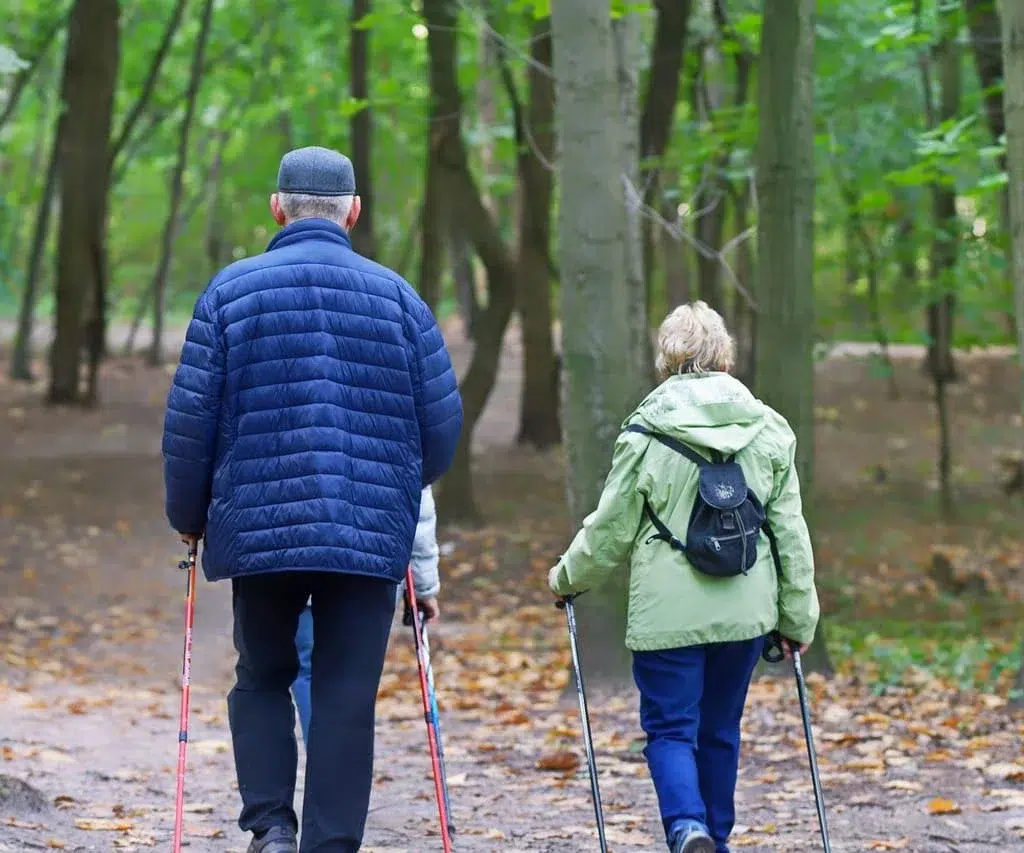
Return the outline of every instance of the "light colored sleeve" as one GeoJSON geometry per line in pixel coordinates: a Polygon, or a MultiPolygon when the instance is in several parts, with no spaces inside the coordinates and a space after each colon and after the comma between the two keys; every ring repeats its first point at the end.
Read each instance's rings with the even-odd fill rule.
{"type": "Polygon", "coordinates": [[[549,586],[556,595],[567,595],[580,593],[600,586],[616,571],[627,567],[643,511],[643,497],[637,488],[641,461],[649,440],[633,433],[624,433],[617,439],[611,467],[596,510],[588,516],[566,552],[549,573],[549,586]]]}
{"type": "Polygon", "coordinates": [[[431,487],[427,486],[422,492],[420,514],[416,529],[411,559],[416,594],[419,599],[435,598],[440,593],[439,563],[439,549],[436,537],[436,507],[431,487]]]}
{"type": "Polygon", "coordinates": [[[779,580],[779,617],[778,630],[784,637],[800,643],[810,644],[814,639],[820,611],[814,576],[815,571],[812,542],[803,513],[799,479],[795,463],[796,437],[787,426],[789,440],[787,449],[788,457],[783,467],[776,471],[774,488],[766,508],[767,518],[776,539],[781,566],[781,576],[779,580]]]}

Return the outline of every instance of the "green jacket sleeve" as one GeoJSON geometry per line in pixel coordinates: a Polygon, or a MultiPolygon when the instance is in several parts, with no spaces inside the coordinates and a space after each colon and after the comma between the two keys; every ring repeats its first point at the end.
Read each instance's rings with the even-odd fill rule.
{"type": "Polygon", "coordinates": [[[550,573],[549,586],[558,596],[579,593],[599,586],[615,571],[626,567],[642,516],[643,498],[636,488],[647,440],[630,433],[624,433],[617,439],[611,469],[606,480],[597,509],[588,516],[568,549],[550,573]]]}
{"type": "Polygon", "coordinates": [[[814,563],[811,539],[803,513],[799,480],[795,463],[796,439],[787,425],[788,442],[787,457],[782,468],[777,471],[772,495],[766,508],[768,520],[776,537],[781,564],[781,576],[779,580],[779,632],[790,640],[808,644],[813,641],[819,616],[819,603],[814,581],[814,563]]]}

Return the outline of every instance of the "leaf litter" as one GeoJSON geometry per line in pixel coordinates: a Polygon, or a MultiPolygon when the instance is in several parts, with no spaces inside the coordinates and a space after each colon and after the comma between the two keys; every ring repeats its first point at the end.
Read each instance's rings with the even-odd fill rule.
{"type": "MultiPolygon", "coordinates": [[[[63,425],[37,418],[31,403],[20,404],[18,458],[5,459],[0,480],[0,571],[5,591],[0,608],[0,773],[38,791],[46,807],[34,814],[0,795],[0,852],[57,849],[132,850],[168,849],[172,820],[182,585],[174,566],[180,556],[159,515],[160,465],[152,450],[160,394],[146,405],[111,406],[129,425],[102,423],[104,412],[81,415],[107,456],[92,447],[54,461],[41,448],[63,425]]],[[[544,590],[544,570],[564,540],[563,522],[538,512],[520,523],[476,532],[447,531],[442,540],[447,591],[443,621],[431,635],[460,851],[584,851],[597,845],[561,618],[544,590]]],[[[811,678],[821,768],[837,850],[1010,851],[1024,845],[1024,719],[1011,713],[1003,695],[982,695],[913,667],[880,691],[859,659],[852,659],[832,682],[811,678]]],[[[817,851],[814,808],[795,694],[788,679],[764,679],[751,686],[738,795],[739,820],[730,846],[736,849],[817,851]]],[[[231,678],[230,600],[224,587],[203,585],[199,592],[187,798],[187,833],[193,853],[243,851],[224,697],[231,678]]],[[[364,851],[375,853],[440,849],[411,638],[397,624],[379,697],[376,779],[364,851]]],[[[654,795],[638,745],[636,698],[627,694],[591,704],[612,851],[664,850],[654,795]]],[[[1005,549],[987,556],[978,586],[1000,583],[1021,561],[1005,549]]],[[[973,584],[961,551],[935,548],[951,566],[951,583],[973,584]]],[[[880,599],[907,579],[880,572],[878,585],[862,594],[880,599]]],[[[562,485],[539,483],[559,496],[562,485]]]]}

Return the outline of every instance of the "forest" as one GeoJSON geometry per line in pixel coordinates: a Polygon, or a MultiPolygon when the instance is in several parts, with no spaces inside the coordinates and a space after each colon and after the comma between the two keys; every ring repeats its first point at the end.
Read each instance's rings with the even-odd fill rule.
{"type": "MultiPolygon", "coordinates": [[[[363,209],[352,245],[405,277],[436,313],[458,373],[466,419],[455,464],[437,487],[444,614],[433,645],[458,821],[468,827],[457,849],[575,851],[593,846],[563,617],[552,605],[545,575],[599,496],[622,420],[655,384],[653,335],[672,307],[699,298],[721,312],[737,344],[736,376],[792,424],[822,603],[819,637],[807,653],[825,787],[839,850],[1011,850],[1024,839],[1024,142],[1024,2],[1000,0],[353,0],[329,4],[258,0],[7,0],[0,13],[0,590],[0,850],[165,848],[180,651],[179,545],[163,519],[160,440],[167,390],[196,300],[218,269],[264,250],[276,228],[267,204],[282,153],[322,144],[351,156],[363,209]]],[[[626,594],[615,584],[580,601],[580,626],[613,850],[660,850],[653,793],[644,775],[628,654],[620,641],[626,594]]],[[[751,689],[734,848],[819,850],[792,685],[766,667],[751,689]]],[[[190,794],[193,850],[245,849],[233,824],[224,691],[231,674],[230,597],[220,585],[198,589],[194,765],[209,769],[190,794]]],[[[417,843],[432,818],[411,640],[396,627],[379,702],[379,758],[388,768],[374,792],[404,804],[371,816],[367,850],[395,853],[417,843]]]]}

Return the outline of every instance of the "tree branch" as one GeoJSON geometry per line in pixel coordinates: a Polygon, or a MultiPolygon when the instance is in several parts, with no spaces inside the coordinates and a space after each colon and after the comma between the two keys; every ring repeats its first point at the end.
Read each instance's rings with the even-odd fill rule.
{"type": "Polygon", "coordinates": [[[177,0],[158,47],[154,55],[141,91],[125,119],[120,131],[110,149],[109,160],[111,169],[115,160],[127,143],[140,117],[148,106],[165,59],[168,54],[176,32],[180,25],[188,0],[177,0]]]}
{"type": "Polygon", "coordinates": [[[69,12],[53,21],[44,33],[42,38],[28,65],[17,72],[13,81],[10,94],[0,114],[0,129],[8,121],[13,114],[30,81],[39,68],[45,56],[60,30],[67,24],[69,12]]]}

